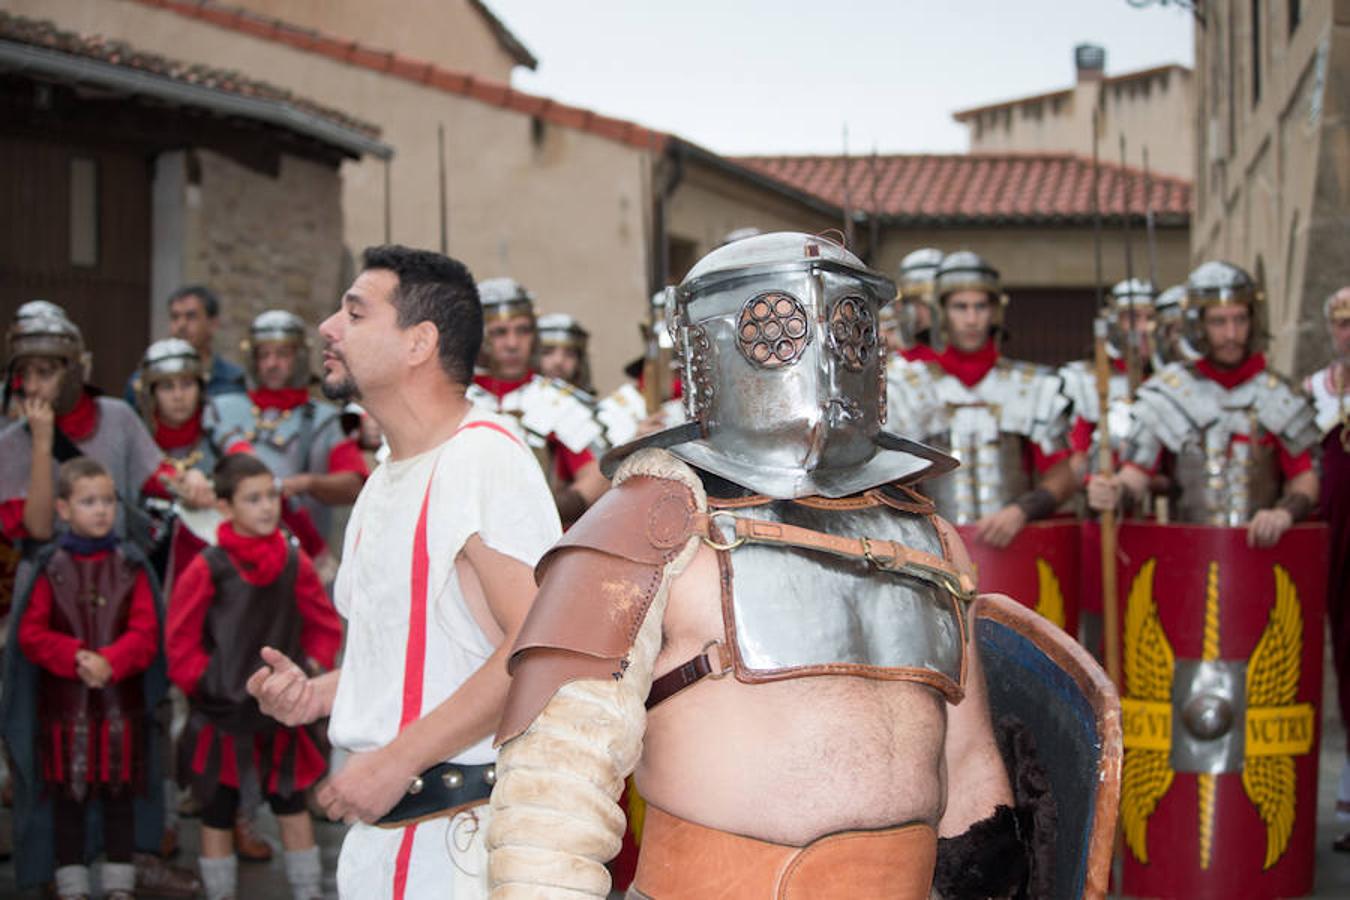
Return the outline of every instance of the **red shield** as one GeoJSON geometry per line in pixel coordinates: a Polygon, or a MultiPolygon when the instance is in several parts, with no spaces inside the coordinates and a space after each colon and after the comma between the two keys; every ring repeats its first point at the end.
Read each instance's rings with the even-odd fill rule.
{"type": "Polygon", "coordinates": [[[1250,549],[1245,529],[1129,522],[1120,528],[1120,611],[1123,670],[1122,705],[1125,737],[1121,813],[1125,841],[1124,894],[1160,898],[1267,898],[1301,896],[1312,891],[1317,800],[1318,728],[1321,693],[1327,538],[1325,525],[1296,526],[1272,549],[1250,549]]]}
{"type": "Polygon", "coordinates": [[[983,593],[1003,593],[1050,619],[1073,635],[1077,635],[1080,584],[1078,522],[1068,519],[1055,519],[1028,524],[1006,548],[996,548],[979,540],[975,535],[975,525],[957,526],[977,571],[978,590],[983,593]]]}

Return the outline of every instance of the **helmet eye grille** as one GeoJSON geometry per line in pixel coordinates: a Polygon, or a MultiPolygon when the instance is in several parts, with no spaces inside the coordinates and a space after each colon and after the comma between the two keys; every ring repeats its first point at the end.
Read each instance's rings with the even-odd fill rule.
{"type": "Polygon", "coordinates": [[[789,366],[801,358],[809,341],[809,331],[806,310],[798,299],[789,294],[781,292],[767,292],[752,297],[743,305],[737,320],[737,346],[744,357],[758,367],[771,369],[789,366]]]}
{"type": "Polygon", "coordinates": [[[859,371],[870,362],[877,347],[878,336],[875,316],[862,297],[851,295],[843,298],[835,303],[830,316],[829,341],[832,350],[849,370],[859,371]]]}

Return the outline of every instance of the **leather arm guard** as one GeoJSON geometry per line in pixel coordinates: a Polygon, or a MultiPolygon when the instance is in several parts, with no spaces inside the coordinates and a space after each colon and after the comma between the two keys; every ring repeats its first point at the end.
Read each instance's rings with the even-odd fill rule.
{"type": "Polygon", "coordinates": [[[692,470],[662,450],[646,450],[632,456],[615,475],[614,485],[541,561],[536,573],[540,588],[508,664],[514,678],[498,732],[500,750],[488,837],[490,895],[497,900],[528,897],[607,897],[611,882],[604,863],[619,851],[626,818],[616,803],[625,779],[640,759],[646,717],[645,704],[662,638],[662,624],[670,585],[698,550],[699,540],[693,529],[694,515],[707,509],[703,488],[692,470]]]}

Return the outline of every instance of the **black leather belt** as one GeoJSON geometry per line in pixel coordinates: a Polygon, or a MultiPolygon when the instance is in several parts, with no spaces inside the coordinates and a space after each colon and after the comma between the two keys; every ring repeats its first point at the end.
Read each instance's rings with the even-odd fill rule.
{"type": "Polygon", "coordinates": [[[489,797],[496,779],[495,764],[471,765],[441,763],[425,771],[415,778],[402,799],[384,816],[376,822],[381,827],[403,827],[421,821],[451,814],[484,801],[489,797]]]}

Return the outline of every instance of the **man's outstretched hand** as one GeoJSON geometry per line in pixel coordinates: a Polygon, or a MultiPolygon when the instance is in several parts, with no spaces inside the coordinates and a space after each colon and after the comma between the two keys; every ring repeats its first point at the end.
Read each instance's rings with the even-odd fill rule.
{"type": "Polygon", "coordinates": [[[249,678],[246,686],[249,693],[258,700],[261,711],[286,726],[298,726],[311,723],[328,713],[327,704],[315,686],[314,681],[304,670],[283,653],[271,647],[263,647],[260,654],[265,664],[249,678]]]}

